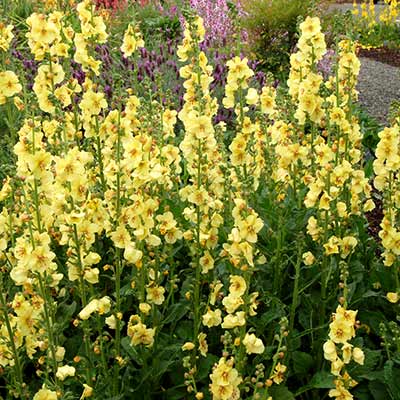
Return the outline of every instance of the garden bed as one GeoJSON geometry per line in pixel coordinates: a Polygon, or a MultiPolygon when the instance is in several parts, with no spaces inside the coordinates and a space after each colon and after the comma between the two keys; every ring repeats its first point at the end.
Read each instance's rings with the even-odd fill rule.
{"type": "Polygon", "coordinates": [[[373,60],[388,64],[395,67],[400,67],[400,48],[377,47],[379,48],[369,48],[371,49],[363,48],[358,49],[358,57],[364,57],[373,59],[373,60]]]}
{"type": "Polygon", "coordinates": [[[397,90],[392,83],[396,67],[357,57],[357,22],[348,12],[322,67],[328,48],[319,18],[307,16],[313,2],[287,0],[286,5],[296,5],[282,16],[282,0],[271,0],[271,9],[249,0],[251,14],[222,0],[190,2],[191,8],[180,8],[174,3],[123,2],[123,12],[115,1],[79,2],[57,0],[63,11],[54,12],[54,1],[35,3],[36,11],[25,21],[21,13],[31,14],[33,2],[1,2],[8,7],[0,25],[0,127],[13,154],[1,152],[9,167],[0,192],[0,399],[67,400],[318,400],[324,398],[371,400],[400,398],[399,338],[400,192],[400,133],[396,122],[384,130],[359,108],[365,92],[380,106],[397,90]],[[251,32],[262,32],[257,39],[252,42],[251,32]]]}

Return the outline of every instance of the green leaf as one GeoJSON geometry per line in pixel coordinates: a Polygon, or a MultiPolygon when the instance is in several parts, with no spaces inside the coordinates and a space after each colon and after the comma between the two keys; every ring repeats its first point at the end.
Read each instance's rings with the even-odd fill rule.
{"type": "Polygon", "coordinates": [[[357,387],[351,391],[355,398],[359,400],[374,400],[374,398],[372,395],[371,391],[368,386],[368,385],[364,384],[366,385],[360,384],[362,385],[357,385],[357,387]]]}
{"type": "Polygon", "coordinates": [[[166,317],[162,320],[163,324],[167,324],[172,322],[176,323],[185,316],[185,315],[189,310],[187,304],[177,303],[172,305],[167,309],[166,313],[166,317]]]}
{"type": "Polygon", "coordinates": [[[272,298],[271,301],[269,310],[261,315],[260,318],[257,319],[253,322],[255,326],[256,326],[258,330],[265,330],[266,327],[271,324],[272,321],[282,318],[285,314],[284,307],[280,300],[276,298],[272,298]]]}
{"type": "Polygon", "coordinates": [[[389,394],[387,391],[386,387],[383,383],[376,381],[373,381],[369,382],[368,387],[372,395],[374,400],[387,400],[391,399],[394,400],[389,394]]]}
{"type": "Polygon", "coordinates": [[[199,370],[197,374],[197,379],[200,380],[206,379],[211,372],[213,364],[219,361],[219,357],[216,356],[210,353],[208,353],[206,358],[201,357],[199,361],[199,370]]]}
{"type": "Polygon", "coordinates": [[[131,345],[129,337],[124,337],[121,341],[122,348],[126,351],[127,355],[134,361],[140,365],[144,364],[143,363],[143,360],[135,347],[131,345]]]}
{"type": "Polygon", "coordinates": [[[392,398],[395,399],[400,399],[400,369],[394,367],[394,363],[391,359],[385,363],[384,368],[384,375],[385,381],[387,385],[392,398]]]}
{"type": "Polygon", "coordinates": [[[334,377],[330,372],[326,371],[319,371],[314,375],[309,384],[310,388],[319,389],[330,389],[335,387],[334,382],[333,384],[334,378],[334,377]]]}
{"type": "Polygon", "coordinates": [[[288,390],[289,389],[285,386],[279,385],[275,385],[270,388],[269,392],[273,399],[276,400],[295,400],[294,394],[288,390]]]}
{"type": "Polygon", "coordinates": [[[370,350],[366,348],[364,350],[365,358],[363,366],[357,364],[351,368],[349,370],[350,375],[356,380],[361,377],[367,377],[369,373],[373,372],[381,357],[381,350],[370,350]]]}
{"type": "Polygon", "coordinates": [[[292,355],[293,361],[294,372],[297,374],[307,374],[313,365],[314,361],[312,356],[309,354],[304,352],[298,351],[294,351],[292,355]]]}

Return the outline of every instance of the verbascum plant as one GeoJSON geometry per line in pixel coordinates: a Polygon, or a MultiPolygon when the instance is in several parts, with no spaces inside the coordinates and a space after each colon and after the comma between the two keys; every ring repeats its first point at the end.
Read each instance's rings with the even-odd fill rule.
{"type": "MultiPolygon", "coordinates": [[[[7,179],[0,190],[1,291],[0,296],[0,360],[11,396],[37,400],[66,398],[164,398],[174,392],[177,398],[228,400],[247,397],[271,399],[285,389],[292,372],[293,343],[299,340],[297,312],[302,291],[320,289],[317,324],[324,327],[328,307],[340,300],[326,340],[325,332],[312,342],[321,368],[323,355],[331,362],[336,387],[328,395],[338,398],[352,398],[349,390],[354,383],[345,370],[351,360],[363,364],[363,350],[351,344],[358,325],[349,294],[350,266],[359,242],[352,221],[371,209],[370,186],[361,168],[360,128],[352,110],[359,64],[350,41],[341,41],[335,74],[326,81],[317,71],[317,64],[326,50],[318,19],[308,18],[301,25],[302,34],[297,53],[292,56],[288,95],[283,100],[271,84],[257,90],[250,81],[254,74],[245,57],[234,57],[227,64],[228,73],[222,105],[233,112],[232,130],[215,121],[219,104],[212,91],[213,69],[202,48],[205,33],[202,18],[188,16],[183,41],[176,53],[183,64],[179,71],[185,92],[180,112],[163,102],[159,93],[140,98],[136,85],[125,90],[117,87],[110,102],[100,73],[104,66],[95,48],[109,39],[106,24],[90,1],[79,2],[72,17],[56,10],[48,14],[33,14],[28,20],[28,44],[39,65],[28,115],[19,128],[15,151],[16,175],[7,179]],[[304,213],[300,230],[307,230],[313,249],[307,248],[302,231],[294,253],[286,256],[284,219],[291,211],[304,213]],[[318,265],[320,277],[301,288],[303,270],[318,265]],[[293,271],[287,305],[279,296],[284,292],[288,270],[293,271]],[[79,83],[68,64],[72,60],[83,68],[79,83]],[[259,197],[273,205],[269,215],[259,204],[259,197]],[[270,319],[269,313],[272,300],[281,310],[270,319]],[[276,233],[269,220],[278,215],[276,233]],[[265,245],[277,238],[272,252],[265,245]],[[330,287],[331,277],[340,285],[330,287]]],[[[144,44],[138,25],[130,24],[114,49],[127,59],[133,59],[144,44]]],[[[391,175],[385,171],[387,151],[383,140],[384,151],[378,145],[377,184],[385,189],[391,175]]],[[[14,97],[23,85],[16,79],[0,78],[0,87],[13,88],[5,97],[14,97]]],[[[388,239],[385,262],[393,260],[396,246],[388,239]]],[[[11,27],[2,32],[2,51],[8,50],[11,27]]],[[[398,133],[395,128],[387,142],[395,147],[398,133]]],[[[386,203],[392,207],[398,197],[392,193],[386,203]]]]}

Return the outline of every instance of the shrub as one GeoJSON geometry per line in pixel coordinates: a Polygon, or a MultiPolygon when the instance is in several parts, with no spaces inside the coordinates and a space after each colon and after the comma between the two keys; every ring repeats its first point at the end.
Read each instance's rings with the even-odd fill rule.
{"type": "Polygon", "coordinates": [[[243,10],[242,24],[247,31],[251,49],[255,52],[257,58],[265,70],[271,71],[277,73],[284,73],[287,69],[290,54],[294,48],[296,43],[296,38],[297,26],[299,19],[303,18],[310,12],[315,2],[311,0],[261,0],[257,1],[247,0],[243,0],[241,3],[243,10]]]}

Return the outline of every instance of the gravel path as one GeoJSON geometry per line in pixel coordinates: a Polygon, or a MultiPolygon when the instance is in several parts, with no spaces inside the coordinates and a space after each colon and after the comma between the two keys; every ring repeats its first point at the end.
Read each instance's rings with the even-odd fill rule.
{"type": "MultiPolygon", "coordinates": [[[[361,69],[359,77],[359,82],[357,88],[359,92],[359,101],[369,114],[376,118],[382,124],[387,125],[387,120],[389,108],[393,100],[400,100],[400,68],[395,67],[384,63],[379,62],[369,58],[361,57],[361,69]]],[[[353,4],[332,4],[329,9],[330,11],[339,10],[345,12],[353,9],[353,4]]],[[[385,7],[383,4],[375,5],[376,18],[379,22],[379,15],[385,7]]]]}
{"type": "Polygon", "coordinates": [[[358,84],[357,88],[359,92],[359,100],[362,106],[364,106],[367,112],[383,124],[387,124],[387,118],[390,105],[393,100],[400,100],[400,69],[368,58],[360,58],[361,63],[361,67],[358,84]]]}

